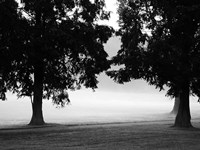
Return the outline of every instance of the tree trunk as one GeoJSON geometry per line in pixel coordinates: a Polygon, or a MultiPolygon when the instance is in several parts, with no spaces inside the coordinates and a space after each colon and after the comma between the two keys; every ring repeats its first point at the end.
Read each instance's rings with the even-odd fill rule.
{"type": "Polygon", "coordinates": [[[42,61],[38,61],[41,63],[36,63],[34,67],[35,67],[34,70],[34,92],[32,104],[32,109],[33,113],[32,114],[32,118],[29,124],[30,125],[41,125],[45,124],[43,117],[42,106],[43,89],[43,81],[44,73],[42,61]]]}
{"type": "Polygon", "coordinates": [[[174,127],[188,127],[186,128],[192,127],[191,122],[190,108],[189,101],[189,82],[185,82],[182,84],[182,88],[180,92],[180,102],[177,116],[176,117],[174,127]]]}
{"type": "Polygon", "coordinates": [[[180,96],[176,96],[178,97],[175,97],[174,104],[174,106],[171,112],[170,113],[170,114],[177,115],[179,107],[180,101],[180,96]]]}

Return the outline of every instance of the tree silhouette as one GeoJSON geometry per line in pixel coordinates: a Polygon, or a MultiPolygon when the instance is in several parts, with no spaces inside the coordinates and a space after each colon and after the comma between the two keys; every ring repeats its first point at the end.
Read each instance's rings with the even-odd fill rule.
{"type": "Polygon", "coordinates": [[[121,37],[122,45],[118,53],[112,60],[113,64],[121,66],[119,70],[108,71],[107,74],[116,81],[120,83],[127,82],[133,79],[145,79],[150,85],[154,85],[161,90],[164,90],[163,86],[168,86],[169,88],[167,95],[174,97],[178,96],[180,93],[180,104],[177,116],[176,117],[174,126],[181,127],[191,127],[191,121],[189,102],[189,97],[190,93],[199,96],[199,82],[200,76],[199,71],[200,59],[199,42],[200,2],[196,0],[192,1],[182,0],[175,0],[177,1],[169,0],[119,0],[120,29],[118,33],[121,37]],[[152,33],[147,35],[147,28],[152,33]]]}
{"type": "Polygon", "coordinates": [[[21,55],[21,58],[15,61],[12,64],[13,71],[9,73],[8,79],[5,85],[12,91],[18,94],[19,97],[24,96],[30,96],[32,100],[32,108],[33,112],[31,120],[29,124],[34,125],[41,125],[45,123],[43,118],[42,107],[42,99],[52,99],[54,103],[64,106],[66,102],[69,102],[68,95],[65,90],[69,89],[73,90],[78,89],[83,85],[87,88],[97,88],[97,77],[96,75],[103,71],[108,69],[110,65],[107,59],[107,54],[104,50],[104,45],[111,36],[113,31],[112,28],[104,25],[98,25],[97,22],[100,19],[104,20],[109,18],[109,12],[104,11],[104,0],[96,0],[92,2],[88,0],[51,0],[53,1],[45,0],[36,1],[34,0],[22,0],[22,6],[19,10],[23,15],[27,22],[24,26],[24,32],[23,37],[24,37],[21,55]]]}
{"type": "Polygon", "coordinates": [[[12,0],[8,0],[4,1],[1,1],[0,4],[0,99],[5,100],[6,98],[6,93],[9,88],[9,85],[5,83],[10,79],[8,79],[9,73],[13,71],[12,64],[13,63],[21,57],[21,51],[23,43],[24,40],[22,35],[24,32],[23,28],[23,24],[25,24],[25,20],[23,19],[21,14],[18,11],[18,5],[16,1],[12,0]]]}

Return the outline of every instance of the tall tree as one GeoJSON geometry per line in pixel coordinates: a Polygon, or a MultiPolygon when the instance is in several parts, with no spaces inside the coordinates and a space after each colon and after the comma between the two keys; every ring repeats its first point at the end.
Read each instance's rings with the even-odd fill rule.
{"type": "Polygon", "coordinates": [[[13,69],[11,65],[14,60],[20,59],[20,55],[21,47],[23,44],[23,36],[21,36],[23,32],[23,24],[25,23],[22,17],[22,16],[18,10],[18,3],[14,0],[8,0],[4,1],[0,1],[0,99],[5,100],[6,98],[6,92],[8,88],[5,83],[7,79],[9,72],[13,71],[13,69]]]}
{"type": "Polygon", "coordinates": [[[199,82],[200,76],[198,67],[200,64],[199,34],[200,14],[200,1],[196,0],[191,1],[185,0],[119,0],[120,29],[118,33],[121,37],[122,43],[121,48],[116,56],[112,60],[113,64],[122,66],[119,70],[108,71],[107,74],[116,81],[120,83],[127,82],[133,79],[145,79],[149,84],[154,85],[161,90],[164,90],[163,86],[168,86],[169,88],[167,95],[174,97],[178,96],[180,93],[180,103],[178,113],[176,117],[174,126],[181,127],[191,127],[191,119],[189,103],[189,95],[192,94],[199,96],[199,92],[200,86],[199,82]],[[152,34],[147,34],[146,29],[150,30],[152,34]]]}
{"type": "Polygon", "coordinates": [[[66,90],[71,89],[73,90],[79,88],[83,85],[88,88],[97,88],[97,77],[96,75],[103,71],[108,69],[110,65],[107,59],[107,54],[104,50],[103,44],[112,36],[113,28],[103,25],[98,25],[97,22],[100,19],[104,20],[109,18],[109,12],[104,11],[104,7],[105,5],[104,0],[94,0],[96,1],[84,0],[23,0],[20,10],[24,15],[24,17],[28,23],[24,29],[23,51],[21,53],[22,58],[17,60],[12,63],[13,71],[9,73],[8,79],[5,85],[12,91],[20,96],[30,96],[32,100],[32,109],[33,111],[31,120],[29,124],[34,125],[41,125],[45,123],[43,118],[42,103],[43,98],[52,99],[54,103],[63,106],[69,100],[66,90]]]}

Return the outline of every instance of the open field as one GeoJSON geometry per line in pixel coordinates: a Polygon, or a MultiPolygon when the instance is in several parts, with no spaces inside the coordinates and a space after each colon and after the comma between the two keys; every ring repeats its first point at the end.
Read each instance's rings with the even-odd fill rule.
{"type": "Polygon", "coordinates": [[[189,129],[177,129],[171,127],[172,123],[171,121],[145,121],[143,122],[112,123],[98,124],[83,124],[75,125],[53,124],[48,124],[44,126],[15,126],[0,129],[0,150],[12,150],[10,149],[16,150],[27,149],[42,150],[46,149],[51,150],[86,150],[105,150],[146,150],[186,150],[190,149],[192,150],[196,150],[200,149],[200,124],[198,121],[192,122],[195,128],[189,129]]]}
{"type": "Polygon", "coordinates": [[[13,96],[6,102],[0,101],[1,105],[0,106],[1,113],[0,118],[0,150],[54,150],[200,150],[200,126],[199,105],[195,99],[191,101],[192,124],[197,128],[191,129],[176,129],[171,127],[174,121],[174,116],[168,114],[173,107],[173,102],[161,95],[157,94],[141,94],[113,93],[107,93],[95,92],[95,93],[76,91],[78,92],[71,93],[72,104],[63,109],[58,109],[49,101],[44,101],[44,105],[43,109],[45,121],[50,124],[38,127],[24,125],[29,123],[31,116],[31,107],[29,99],[25,100],[16,100],[13,96]]]}

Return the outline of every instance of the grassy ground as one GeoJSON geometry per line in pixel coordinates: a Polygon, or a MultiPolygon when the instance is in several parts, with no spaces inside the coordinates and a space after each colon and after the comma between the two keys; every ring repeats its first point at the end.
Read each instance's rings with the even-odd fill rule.
{"type": "Polygon", "coordinates": [[[7,128],[0,128],[0,149],[3,150],[9,149],[18,150],[28,149],[41,150],[49,149],[47,150],[116,150],[181,150],[200,150],[200,123],[197,122],[192,124],[197,128],[189,129],[179,129],[170,127],[172,124],[168,121],[158,121],[154,122],[127,123],[96,124],[90,125],[71,125],[49,124],[45,126],[36,127],[32,126],[15,126],[7,128]]]}

